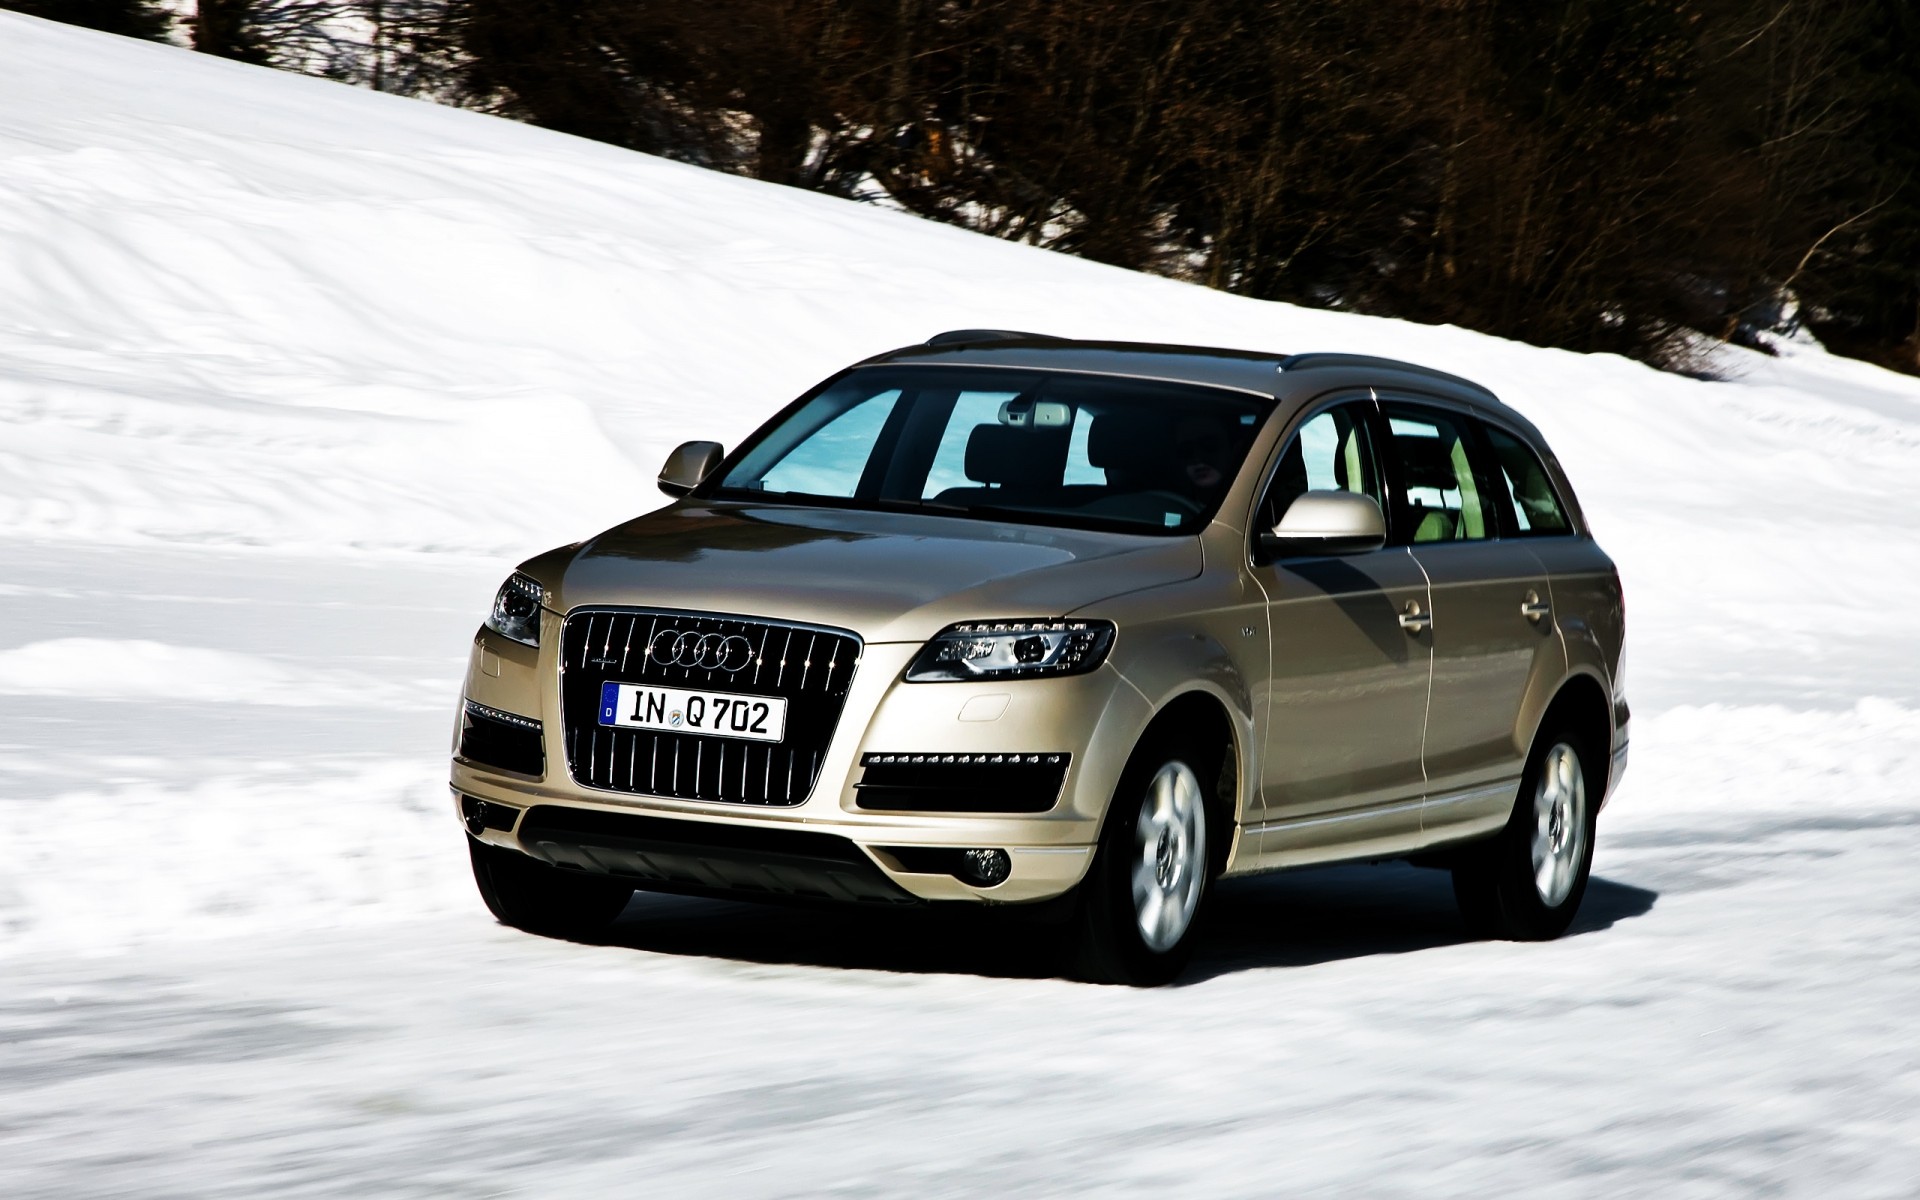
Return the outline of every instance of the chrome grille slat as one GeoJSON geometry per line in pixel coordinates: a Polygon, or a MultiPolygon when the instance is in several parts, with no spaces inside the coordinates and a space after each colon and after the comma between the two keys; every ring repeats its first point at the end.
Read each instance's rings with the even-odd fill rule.
{"type": "Polygon", "coordinates": [[[564,737],[571,777],[583,786],[624,793],[756,805],[789,806],[804,802],[813,791],[863,648],[858,637],[844,631],[739,616],[632,608],[593,608],[570,613],[563,628],[561,687],[564,737]],[[789,712],[784,743],[769,743],[680,732],[625,729],[598,725],[600,690],[609,681],[701,689],[787,699],[789,712]],[[653,644],[662,630],[683,632],[739,634],[756,646],[751,668],[732,674],[718,668],[677,665],[654,657],[653,644]],[[644,777],[638,768],[643,757],[648,765],[644,777]]]}
{"type": "Polygon", "coordinates": [[[813,651],[818,641],[818,634],[810,636],[807,649],[804,653],[801,676],[798,686],[800,690],[804,692],[806,683],[806,679],[811,667],[813,651]]]}

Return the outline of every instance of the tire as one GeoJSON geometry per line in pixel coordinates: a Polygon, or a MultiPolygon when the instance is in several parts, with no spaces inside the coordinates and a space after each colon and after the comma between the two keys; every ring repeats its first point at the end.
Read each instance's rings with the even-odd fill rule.
{"type": "Polygon", "coordinates": [[[1549,730],[1535,740],[1510,819],[1499,835],[1461,853],[1452,870],[1455,897],[1470,929],[1478,936],[1520,941],[1552,940],[1567,932],[1587,889],[1594,849],[1598,796],[1589,791],[1588,780],[1598,780],[1586,739],[1568,728],[1549,730]]]}
{"type": "Polygon", "coordinates": [[[618,917],[632,896],[633,889],[608,878],[564,872],[513,850],[493,846],[468,838],[475,884],[488,908],[501,923],[529,932],[555,937],[584,938],[600,933],[618,917]]]}
{"type": "Polygon", "coordinates": [[[1189,961],[1211,879],[1210,850],[1216,799],[1213,791],[1220,774],[1219,755],[1188,744],[1157,742],[1137,750],[1123,774],[1105,821],[1095,861],[1083,883],[1074,934],[1074,974],[1090,982],[1158,986],[1174,979],[1189,961]]]}

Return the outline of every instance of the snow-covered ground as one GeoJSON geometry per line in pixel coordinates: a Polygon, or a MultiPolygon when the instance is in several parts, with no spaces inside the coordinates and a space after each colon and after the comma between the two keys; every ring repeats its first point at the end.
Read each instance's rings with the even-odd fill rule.
{"type": "Polygon", "coordinates": [[[1920,627],[1905,606],[1920,580],[1920,384],[1790,343],[1777,358],[1723,351],[1716,383],[1444,329],[1249,302],[479,117],[0,14],[0,1145],[0,1195],[967,1193],[1901,1195],[1920,1193],[1920,932],[1920,627]],[[651,472],[684,437],[734,439],[844,362],[948,328],[983,325],[1272,349],[1388,352],[1481,379],[1532,416],[1554,442],[1627,585],[1635,761],[1603,824],[1596,883],[1576,935],[1548,947],[1465,943],[1440,875],[1399,867],[1316,870],[1227,888],[1187,986],[1140,994],[1057,982],[996,923],[799,912],[642,897],[607,948],[545,942],[495,927],[472,895],[441,774],[465,644],[494,585],[518,558],[657,504],[651,472]]]}

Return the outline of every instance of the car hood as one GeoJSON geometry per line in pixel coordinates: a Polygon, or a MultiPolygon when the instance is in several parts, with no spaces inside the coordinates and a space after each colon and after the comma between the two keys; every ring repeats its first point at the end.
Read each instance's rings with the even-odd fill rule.
{"type": "Polygon", "coordinates": [[[869,642],[922,641],[954,621],[983,618],[1059,616],[1109,596],[1193,578],[1204,565],[1198,537],[1170,538],[1017,525],[950,517],[767,505],[682,502],[609,530],[585,543],[535,559],[525,567],[551,589],[550,604],[561,613],[582,606],[623,605],[739,614],[852,629],[869,642]]]}

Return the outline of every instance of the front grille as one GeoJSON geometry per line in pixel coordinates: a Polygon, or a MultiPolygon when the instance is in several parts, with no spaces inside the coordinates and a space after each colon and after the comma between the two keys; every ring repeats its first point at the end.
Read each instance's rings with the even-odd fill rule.
{"type": "Polygon", "coordinates": [[[635,794],[769,806],[791,806],[805,802],[814,787],[861,654],[862,642],[852,633],[749,618],[640,609],[588,609],[569,614],[562,637],[561,695],[566,754],[572,779],[585,787],[635,794]],[[772,743],[711,735],[612,727],[597,724],[603,684],[611,681],[782,698],[788,701],[784,740],[772,743]],[[653,653],[673,633],[745,638],[754,653],[737,669],[675,664],[653,653]]]}
{"type": "Polygon", "coordinates": [[[1068,754],[986,753],[867,753],[861,757],[863,772],[855,787],[858,807],[871,810],[994,813],[1033,813],[1049,811],[1057,803],[1070,761],[1068,754]]]}

